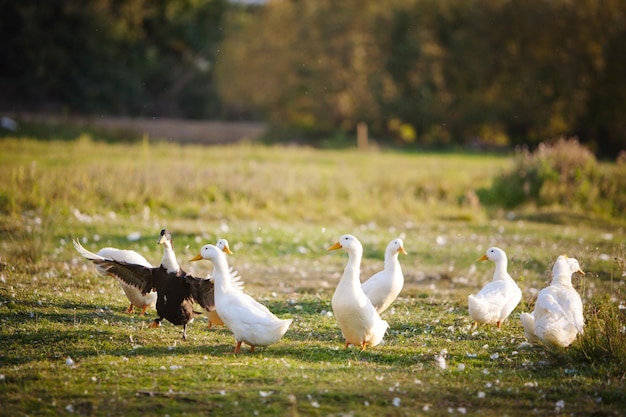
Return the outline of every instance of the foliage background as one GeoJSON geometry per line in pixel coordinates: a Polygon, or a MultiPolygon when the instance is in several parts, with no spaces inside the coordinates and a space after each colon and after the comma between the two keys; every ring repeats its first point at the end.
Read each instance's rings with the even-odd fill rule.
{"type": "Polygon", "coordinates": [[[483,146],[502,147],[524,144],[534,147],[548,137],[576,136],[599,156],[613,158],[626,147],[626,125],[621,113],[626,104],[626,43],[626,3],[618,0],[591,1],[539,0],[530,2],[473,0],[345,1],[275,1],[254,5],[218,0],[94,0],[86,2],[25,0],[0,3],[0,108],[15,112],[41,110],[80,114],[114,114],[155,117],[168,116],[211,119],[259,119],[271,122],[273,139],[319,143],[327,134],[352,135],[358,122],[367,122],[370,134],[385,143],[407,146],[483,146]]]}

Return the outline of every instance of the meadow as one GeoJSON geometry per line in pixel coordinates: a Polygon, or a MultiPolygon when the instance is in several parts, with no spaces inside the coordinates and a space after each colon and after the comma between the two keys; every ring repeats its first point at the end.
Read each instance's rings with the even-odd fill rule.
{"type": "Polygon", "coordinates": [[[318,150],[305,147],[245,144],[206,147],[159,142],[105,143],[84,135],[72,140],[0,139],[0,415],[164,415],[291,416],[590,415],[605,416],[624,415],[626,366],[625,221],[563,206],[506,210],[481,204],[477,195],[513,165],[511,155],[343,150],[318,150]],[[271,346],[233,355],[234,339],[225,327],[209,328],[203,316],[189,326],[187,340],[180,340],[181,329],[166,322],[158,329],[147,328],[156,312],[150,309],[145,317],[126,313],[127,301],[115,280],[99,276],[92,265],[75,252],[70,241],[77,237],[91,251],[107,246],[137,250],[156,266],[163,254],[155,242],[162,227],[171,231],[179,261],[185,270],[204,276],[212,269],[208,261],[188,263],[204,244],[227,238],[234,253],[228,262],[242,274],[246,291],[279,316],[295,320],[283,339],[271,346]],[[408,255],[399,257],[406,281],[402,294],[382,317],[391,324],[382,345],[364,350],[345,347],[329,303],[347,260],[346,253],[325,251],[345,232],[357,236],[364,245],[363,278],[381,269],[385,245],[395,237],[403,238],[408,255]],[[537,291],[546,285],[552,263],[562,253],[578,258],[586,274],[573,281],[583,299],[587,320],[586,333],[569,348],[555,351],[526,343],[518,314],[531,310],[537,291]],[[507,251],[510,272],[523,290],[523,300],[500,330],[487,325],[473,329],[467,310],[467,297],[492,278],[494,264],[476,261],[490,245],[507,251]]]}

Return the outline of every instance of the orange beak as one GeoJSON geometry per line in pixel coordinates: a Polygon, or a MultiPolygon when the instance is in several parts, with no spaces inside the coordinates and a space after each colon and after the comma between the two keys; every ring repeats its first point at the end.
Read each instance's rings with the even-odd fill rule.
{"type": "Polygon", "coordinates": [[[327,249],[327,251],[337,250],[338,249],[342,248],[341,244],[338,242],[336,243],[332,246],[327,249]]]}

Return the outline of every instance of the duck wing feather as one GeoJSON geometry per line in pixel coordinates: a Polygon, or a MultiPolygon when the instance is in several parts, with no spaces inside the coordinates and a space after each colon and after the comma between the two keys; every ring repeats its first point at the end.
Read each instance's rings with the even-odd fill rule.
{"type": "Polygon", "coordinates": [[[89,251],[86,249],[75,239],[73,242],[75,248],[81,255],[106,271],[110,275],[115,277],[130,285],[139,289],[145,294],[155,289],[155,277],[161,268],[151,268],[144,266],[106,258],[89,251]]]}
{"type": "Polygon", "coordinates": [[[187,273],[184,276],[185,281],[189,284],[191,296],[199,305],[208,311],[211,311],[215,309],[214,293],[215,294],[213,281],[208,279],[196,277],[187,273]]]}

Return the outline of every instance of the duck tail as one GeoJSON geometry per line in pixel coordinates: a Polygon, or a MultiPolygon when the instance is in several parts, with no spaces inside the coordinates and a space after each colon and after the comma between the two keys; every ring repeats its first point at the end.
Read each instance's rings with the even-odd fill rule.
{"type": "Polygon", "coordinates": [[[538,340],[535,334],[535,324],[534,315],[530,313],[523,313],[519,316],[522,323],[526,339],[530,342],[534,342],[538,340]]]}
{"type": "Polygon", "coordinates": [[[79,254],[85,258],[91,261],[101,261],[106,260],[108,259],[99,255],[89,251],[83,247],[80,243],[78,239],[73,239],[72,243],[73,243],[74,247],[79,254]]]}

